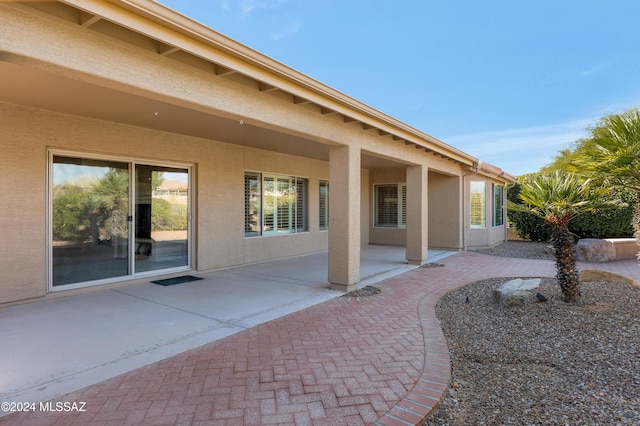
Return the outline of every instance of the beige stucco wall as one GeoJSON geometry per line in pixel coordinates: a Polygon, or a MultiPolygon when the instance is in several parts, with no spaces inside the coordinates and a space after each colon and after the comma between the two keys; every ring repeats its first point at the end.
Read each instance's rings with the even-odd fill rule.
{"type": "MultiPolygon", "coordinates": [[[[506,230],[506,213],[503,226],[493,226],[493,188],[492,184],[501,185],[505,185],[489,177],[477,174],[465,177],[464,200],[465,222],[465,248],[469,249],[478,248],[485,248],[494,246],[506,241],[507,237],[506,230]],[[469,194],[470,188],[470,182],[473,181],[482,181],[486,182],[485,188],[486,206],[486,228],[470,228],[470,198],[469,194]]],[[[503,193],[506,197],[506,187],[503,193]]]]}
{"type": "MultiPolygon", "coordinates": [[[[462,248],[462,227],[463,219],[462,210],[460,176],[445,175],[431,170],[428,174],[428,188],[427,192],[428,202],[428,246],[437,249],[449,249],[458,250],[462,248]]],[[[406,183],[406,169],[373,169],[370,173],[371,177],[368,190],[371,201],[369,211],[370,224],[369,228],[371,244],[405,245],[406,241],[407,230],[403,228],[387,228],[374,226],[374,216],[375,212],[374,199],[374,185],[378,184],[399,183],[406,183]]]]}
{"type": "Polygon", "coordinates": [[[361,241],[361,245],[366,245],[370,243],[370,235],[369,235],[371,219],[370,212],[370,170],[363,168],[361,175],[361,208],[360,213],[361,241]]]}
{"type": "Polygon", "coordinates": [[[46,288],[45,284],[46,234],[46,222],[44,214],[46,207],[46,193],[44,184],[46,175],[46,164],[47,158],[41,142],[43,134],[38,130],[41,118],[39,112],[18,110],[0,106],[0,186],[1,190],[0,225],[0,302],[24,299],[44,295],[46,288]]]}
{"type": "Polygon", "coordinates": [[[432,248],[458,250],[462,248],[461,233],[461,228],[463,221],[462,211],[460,178],[456,176],[443,175],[438,173],[429,173],[428,180],[428,186],[429,208],[428,212],[429,228],[429,246],[432,248]]]}
{"type": "MultiPolygon", "coordinates": [[[[55,148],[69,153],[82,152],[157,164],[173,162],[193,167],[193,266],[199,271],[327,250],[329,231],[317,231],[318,179],[329,179],[329,152],[340,146],[350,146],[350,162],[360,158],[352,148],[356,147],[365,160],[377,159],[384,167],[363,166],[358,180],[352,170],[342,188],[353,182],[360,188],[359,221],[349,215],[349,233],[358,230],[360,244],[406,244],[406,229],[374,228],[373,184],[406,182],[406,167],[421,165],[428,171],[428,232],[424,233],[436,247],[457,248],[462,237],[463,212],[453,215],[464,191],[458,177],[469,171],[467,166],[408,142],[338,113],[325,113],[317,103],[296,102],[287,90],[260,91],[258,80],[274,78],[268,69],[251,66],[203,44],[173,33],[159,24],[132,17],[131,25],[146,25],[147,31],[186,43],[196,54],[181,52],[171,57],[158,53],[158,42],[133,33],[116,40],[109,31],[128,32],[103,19],[91,28],[82,27],[73,19],[61,20],[23,5],[0,4],[0,66],[13,71],[13,84],[2,86],[0,109],[0,185],[1,191],[0,228],[4,233],[0,246],[2,273],[0,280],[0,303],[41,296],[46,293],[47,219],[47,148],[55,148]],[[244,170],[305,177],[309,179],[308,215],[310,231],[301,234],[244,238],[244,170]],[[196,58],[199,54],[214,61],[235,61],[233,65],[249,74],[216,75],[212,63],[196,58]],[[133,112],[132,117],[123,117],[118,111],[130,102],[163,111],[155,122],[151,117],[153,109],[133,112]],[[166,111],[177,114],[170,132],[154,130],[171,117],[166,111]],[[228,118],[213,132],[207,127],[211,119],[228,118]],[[180,128],[182,119],[200,128],[180,128]],[[131,118],[137,125],[121,124],[131,118]],[[258,142],[245,134],[263,137],[258,142]],[[32,86],[37,83],[41,91],[33,92],[32,86]],[[41,43],[46,39],[56,39],[55,43],[41,43]]],[[[491,245],[499,230],[467,234],[467,245],[491,245]]],[[[310,89],[296,86],[296,90],[306,90],[309,97],[329,101],[310,89]]],[[[354,115],[365,121],[373,118],[357,110],[354,115]]],[[[288,80],[282,84],[291,88],[295,84],[288,80]]]]}
{"type": "Polygon", "coordinates": [[[404,168],[396,168],[392,169],[374,169],[370,170],[370,177],[368,191],[370,199],[369,204],[369,244],[396,245],[406,245],[406,229],[402,228],[396,228],[376,227],[374,218],[375,210],[375,196],[374,187],[378,184],[406,183],[406,172],[404,168]]]}
{"type": "Polygon", "coordinates": [[[469,229],[466,247],[468,249],[476,249],[493,247],[505,241],[506,241],[505,227],[497,227],[489,226],[484,229],[469,229]]]}
{"type": "MultiPolygon", "coordinates": [[[[326,250],[328,238],[327,231],[318,231],[319,197],[319,179],[329,180],[328,162],[320,161],[251,148],[243,148],[244,166],[237,171],[240,175],[236,177],[235,197],[228,197],[224,200],[220,200],[221,203],[233,203],[239,211],[239,223],[243,226],[244,208],[243,196],[244,192],[244,170],[295,176],[308,179],[308,210],[309,232],[287,235],[243,238],[243,261],[238,263],[236,258],[231,264],[246,263],[252,263],[284,257],[326,250]]],[[[234,235],[230,235],[224,240],[237,239],[237,235],[242,235],[243,227],[239,233],[235,230],[234,235]]],[[[212,265],[216,267],[221,265],[212,265]]]]}
{"type": "Polygon", "coordinates": [[[127,160],[162,164],[166,162],[192,165],[195,193],[193,237],[195,245],[194,267],[203,270],[327,250],[327,232],[318,232],[318,181],[328,178],[328,163],[229,144],[178,135],[18,106],[0,104],[0,150],[3,160],[0,169],[0,183],[3,189],[0,222],[3,232],[0,254],[2,269],[0,303],[42,296],[46,293],[47,214],[47,153],[49,149],[113,156],[127,160]],[[300,176],[309,179],[308,214],[311,231],[293,235],[245,238],[243,225],[244,211],[244,170],[300,176]]]}

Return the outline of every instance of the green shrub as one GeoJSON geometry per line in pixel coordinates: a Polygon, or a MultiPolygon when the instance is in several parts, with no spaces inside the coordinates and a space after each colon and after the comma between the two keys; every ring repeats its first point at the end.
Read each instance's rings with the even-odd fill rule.
{"type": "Polygon", "coordinates": [[[570,230],[581,238],[604,238],[627,237],[633,236],[632,221],[633,211],[636,200],[636,195],[634,190],[624,189],[612,189],[610,192],[612,199],[617,198],[621,199],[626,202],[629,206],[610,210],[594,211],[577,217],[570,222],[570,230]]]}
{"type": "MultiPolygon", "coordinates": [[[[545,225],[545,220],[530,213],[510,210],[507,210],[507,220],[515,229],[518,236],[522,238],[534,241],[547,241],[551,235],[551,230],[545,225]]],[[[517,182],[515,185],[508,188],[507,193],[507,199],[514,203],[520,204],[522,203],[519,197],[521,186],[517,182]]]]}
{"type": "MultiPolygon", "coordinates": [[[[609,210],[594,211],[574,218],[570,223],[570,231],[581,238],[611,238],[632,236],[633,232],[631,223],[636,197],[635,191],[628,189],[611,189],[611,199],[619,198],[628,203],[627,207],[609,210]]],[[[508,221],[514,228],[519,237],[535,241],[547,241],[551,234],[543,219],[529,213],[507,210],[508,221]]],[[[521,186],[517,183],[508,189],[507,196],[508,200],[517,203],[521,203],[519,196],[521,186]]]]}

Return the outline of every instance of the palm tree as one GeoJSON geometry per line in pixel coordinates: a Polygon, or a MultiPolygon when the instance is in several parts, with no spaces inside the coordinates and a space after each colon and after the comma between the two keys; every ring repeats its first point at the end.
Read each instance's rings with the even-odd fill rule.
{"type": "Polygon", "coordinates": [[[109,237],[122,237],[126,236],[128,229],[127,214],[128,216],[128,195],[129,177],[127,169],[119,169],[111,168],[92,188],[92,194],[100,199],[104,206],[105,213],[104,226],[109,233],[109,237]]]}
{"type": "Polygon", "coordinates": [[[599,180],[606,185],[632,189],[638,193],[632,223],[636,240],[640,246],[640,111],[637,107],[618,114],[614,114],[601,119],[595,127],[591,129],[591,137],[583,140],[578,143],[573,161],[574,166],[583,173],[595,180],[599,180]]]}
{"type": "Polygon", "coordinates": [[[98,245],[100,241],[100,230],[99,225],[100,217],[103,213],[104,209],[104,201],[97,195],[89,193],[85,197],[81,204],[82,207],[89,220],[91,237],[93,245],[98,245]]]}
{"type": "Polygon", "coordinates": [[[526,211],[544,219],[545,223],[551,230],[551,239],[556,260],[557,273],[556,277],[566,302],[576,302],[580,297],[580,285],[579,272],[576,266],[575,248],[573,235],[569,229],[569,222],[578,215],[598,209],[619,207],[624,204],[619,201],[604,201],[605,190],[601,187],[591,188],[589,180],[582,180],[572,174],[563,174],[557,169],[555,172],[530,175],[521,185],[521,191],[519,196],[523,204],[508,203],[508,208],[519,211],[526,211]]]}

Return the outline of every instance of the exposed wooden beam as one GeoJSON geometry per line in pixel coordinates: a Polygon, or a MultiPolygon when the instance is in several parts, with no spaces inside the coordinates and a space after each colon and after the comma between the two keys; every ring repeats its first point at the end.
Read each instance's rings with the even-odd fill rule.
{"type": "Polygon", "coordinates": [[[293,98],[293,100],[294,104],[299,105],[309,104],[312,103],[312,102],[306,99],[298,97],[294,95],[293,98]]]}
{"type": "Polygon", "coordinates": [[[324,107],[321,107],[321,114],[326,115],[335,114],[339,114],[335,111],[324,107]]]}
{"type": "Polygon", "coordinates": [[[259,82],[259,90],[262,92],[269,92],[276,91],[280,90],[276,87],[262,82],[259,82]]]}
{"type": "Polygon", "coordinates": [[[158,46],[157,50],[158,54],[165,56],[176,52],[180,50],[178,47],[173,46],[160,42],[158,42],[158,46]]]}
{"type": "Polygon", "coordinates": [[[233,70],[222,66],[217,64],[214,65],[215,74],[219,76],[223,76],[230,75],[235,73],[237,72],[233,70]]]}
{"type": "Polygon", "coordinates": [[[91,26],[100,20],[101,20],[101,17],[96,15],[91,14],[83,11],[81,11],[80,14],[80,25],[84,27],[89,27],[91,26]]]}

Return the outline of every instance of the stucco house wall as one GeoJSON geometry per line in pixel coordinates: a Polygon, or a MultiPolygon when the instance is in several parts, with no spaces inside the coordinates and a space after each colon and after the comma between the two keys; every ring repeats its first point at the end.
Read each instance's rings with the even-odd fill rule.
{"type": "Polygon", "coordinates": [[[245,170],[270,171],[309,178],[309,212],[318,210],[318,180],[328,178],[328,163],[225,143],[148,130],[136,127],[0,103],[0,131],[3,135],[2,139],[3,165],[0,169],[0,182],[9,186],[2,198],[5,206],[0,212],[4,233],[0,254],[3,264],[3,291],[0,295],[0,301],[16,300],[44,295],[46,291],[46,249],[48,245],[46,221],[47,187],[47,149],[54,149],[58,152],[78,153],[133,158],[142,161],[181,163],[194,166],[194,184],[198,188],[195,202],[194,229],[196,229],[194,265],[199,271],[327,250],[327,233],[318,231],[316,215],[310,214],[310,229],[307,233],[264,237],[245,238],[243,226],[244,209],[243,196],[243,176],[245,170]],[[182,148],[176,152],[174,144],[179,144],[182,148]]]}
{"type": "MultiPolygon", "coordinates": [[[[333,287],[348,290],[359,281],[360,246],[367,244],[406,245],[408,263],[426,262],[428,246],[455,250],[498,243],[505,228],[468,230],[468,175],[478,170],[478,159],[410,127],[158,4],[147,0],[112,1],[70,0],[63,2],[0,2],[0,171],[0,220],[1,304],[54,295],[48,283],[51,245],[50,155],[55,154],[178,166],[190,170],[190,269],[201,271],[329,250],[328,278],[333,287]],[[308,229],[298,233],[253,237],[245,236],[245,172],[293,176],[306,179],[308,229]],[[406,227],[382,228],[374,226],[376,184],[406,184],[406,227]],[[329,228],[319,229],[320,180],[329,182],[329,228]]],[[[514,179],[486,166],[476,177],[501,185],[514,179]]],[[[135,274],[122,278],[129,283],[138,279],[135,274]]]]}
{"type": "Polygon", "coordinates": [[[369,244],[406,245],[406,228],[393,228],[377,227],[374,220],[375,210],[374,201],[375,203],[374,191],[375,185],[382,184],[389,184],[406,183],[406,171],[403,169],[374,169],[370,171],[370,178],[368,191],[371,202],[367,209],[370,218],[369,239],[369,244]]]}
{"type": "MultiPolygon", "coordinates": [[[[464,199],[466,221],[465,225],[464,242],[464,249],[475,248],[489,248],[497,245],[507,240],[506,215],[505,209],[507,188],[503,183],[482,172],[481,166],[478,172],[465,176],[465,183],[464,187],[467,193],[464,199]],[[480,227],[472,227],[469,220],[471,205],[471,197],[468,195],[471,182],[485,182],[485,201],[486,199],[485,212],[486,222],[484,226],[480,227]],[[498,207],[493,199],[494,195],[493,191],[495,186],[503,187],[502,203],[498,207]],[[493,221],[496,210],[502,210],[503,224],[496,226],[493,221]]],[[[493,170],[494,166],[485,165],[493,170]]]]}
{"type": "Polygon", "coordinates": [[[462,210],[462,186],[461,179],[457,176],[446,175],[438,173],[429,173],[428,179],[429,203],[429,210],[428,214],[429,222],[429,246],[436,249],[459,250],[462,248],[462,227],[465,220],[462,210]]]}

